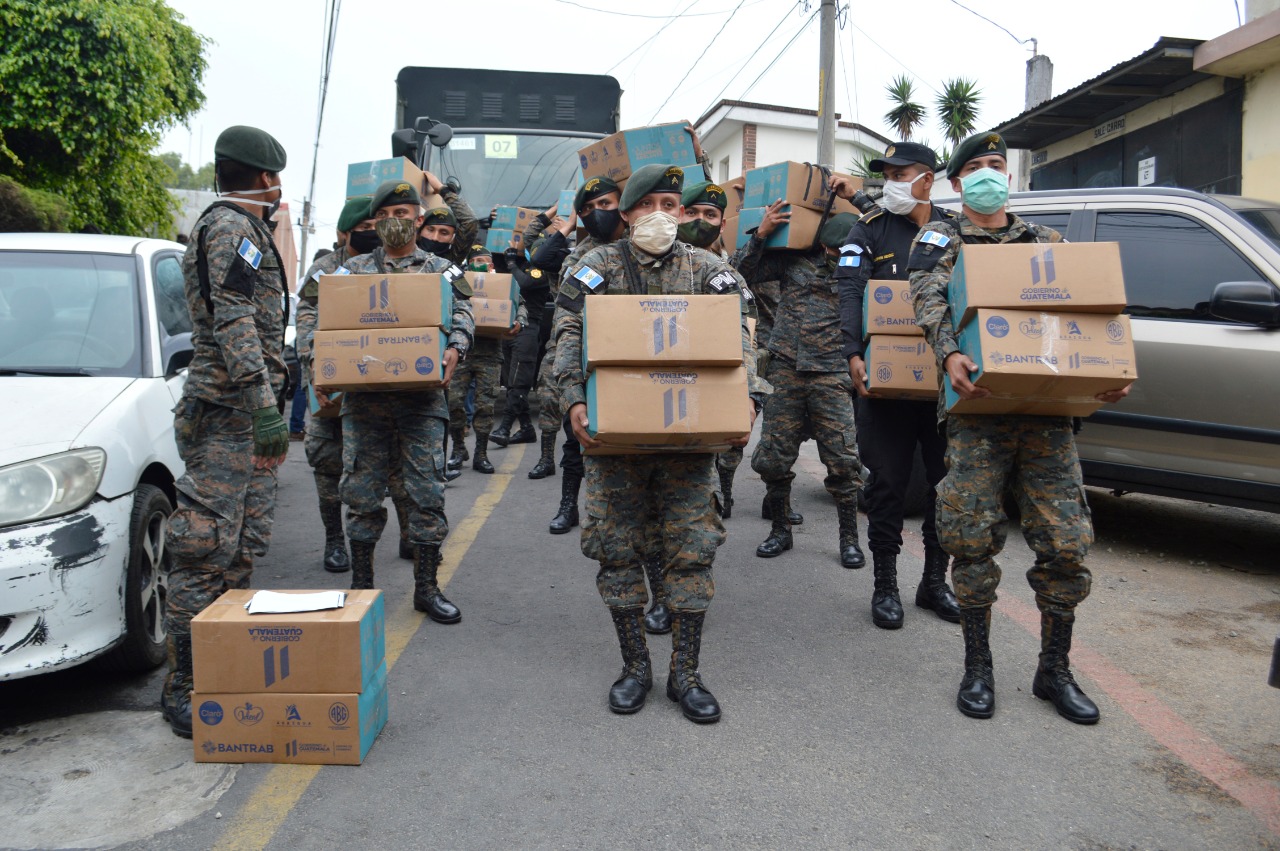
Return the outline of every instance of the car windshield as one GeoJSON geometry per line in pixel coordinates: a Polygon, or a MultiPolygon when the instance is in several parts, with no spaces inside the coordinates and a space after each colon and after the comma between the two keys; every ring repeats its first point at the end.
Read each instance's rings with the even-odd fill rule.
{"type": "Polygon", "coordinates": [[[1280,249],[1280,209],[1250,209],[1246,210],[1238,210],[1239,215],[1276,246],[1280,249]]]}
{"type": "Polygon", "coordinates": [[[442,179],[455,176],[462,186],[462,194],[480,218],[485,218],[494,206],[520,206],[542,210],[557,203],[560,189],[576,189],[578,182],[578,150],[595,140],[587,137],[550,136],[455,132],[452,142],[432,155],[439,158],[440,165],[431,168],[442,179]]]}
{"type": "Polygon", "coordinates": [[[24,373],[81,374],[137,377],[141,374],[140,329],[136,261],[132,256],[46,251],[0,251],[0,373],[24,373]]]}

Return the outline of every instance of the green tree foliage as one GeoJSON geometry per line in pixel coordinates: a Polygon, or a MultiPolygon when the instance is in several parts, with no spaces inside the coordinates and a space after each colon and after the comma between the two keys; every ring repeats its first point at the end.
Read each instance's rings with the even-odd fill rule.
{"type": "Polygon", "coordinates": [[[909,141],[914,131],[923,123],[926,113],[925,107],[915,101],[914,84],[910,78],[904,75],[899,75],[886,88],[891,104],[891,109],[884,116],[886,123],[894,130],[898,141],[909,141]]]}
{"type": "Polygon", "coordinates": [[[958,77],[944,82],[943,90],[935,98],[938,119],[946,140],[954,147],[974,132],[976,124],[978,112],[983,96],[976,82],[958,77]]]}
{"type": "Polygon", "coordinates": [[[176,189],[211,191],[214,189],[214,166],[213,162],[207,163],[198,170],[193,170],[190,165],[182,161],[181,156],[173,151],[159,154],[159,158],[169,170],[172,175],[166,179],[165,186],[176,189]]]}
{"type": "Polygon", "coordinates": [[[174,204],[164,187],[172,172],[152,151],[165,131],[197,113],[204,101],[200,86],[205,67],[204,39],[185,24],[182,17],[161,0],[0,0],[0,172],[31,188],[56,193],[71,202],[71,228],[93,223],[107,233],[171,235],[174,204]]]}
{"type": "Polygon", "coordinates": [[[51,193],[25,188],[9,178],[0,176],[0,232],[66,232],[70,218],[70,211],[66,200],[51,193]]]}

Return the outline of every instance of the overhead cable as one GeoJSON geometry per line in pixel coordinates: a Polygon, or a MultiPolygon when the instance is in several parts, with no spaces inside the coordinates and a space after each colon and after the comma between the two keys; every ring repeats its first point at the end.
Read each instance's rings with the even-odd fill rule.
{"type": "Polygon", "coordinates": [[[649,119],[650,124],[685,82],[701,60],[710,52],[711,48],[725,30],[734,17],[744,4],[746,0],[741,0],[704,49],[700,51],[692,64],[680,80],[649,119]]]}
{"type": "Polygon", "coordinates": [[[768,71],[777,63],[813,20],[818,17],[820,9],[814,11],[804,22],[801,27],[784,46],[774,58],[742,93],[739,98],[744,98],[768,71]]]}

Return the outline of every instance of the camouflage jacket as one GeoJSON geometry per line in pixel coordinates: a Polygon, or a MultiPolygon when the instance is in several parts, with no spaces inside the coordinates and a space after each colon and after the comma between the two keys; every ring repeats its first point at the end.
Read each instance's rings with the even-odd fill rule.
{"type": "Polygon", "coordinates": [[[448,256],[444,258],[465,269],[470,248],[473,244],[479,231],[479,222],[471,207],[461,196],[446,185],[440,195],[452,212],[458,224],[448,256]]]}
{"type": "Polygon", "coordinates": [[[312,354],[314,335],[318,322],[318,284],[321,275],[331,274],[352,257],[344,246],[314,262],[307,270],[303,286],[299,292],[296,316],[296,349],[302,371],[304,385],[309,386],[313,383],[313,371],[312,354]]]}
{"type": "MultiPolygon", "coordinates": [[[[988,230],[975,225],[963,214],[951,220],[928,222],[912,242],[908,262],[910,289],[917,322],[934,351],[939,367],[940,379],[946,358],[960,351],[948,301],[948,287],[961,244],[1047,243],[1063,241],[1061,235],[1055,230],[1025,221],[1009,212],[1007,230],[988,230]]],[[[945,398],[940,389],[939,400],[939,421],[945,418],[945,398]]]]}
{"type": "Polygon", "coordinates": [[[732,268],[708,252],[677,242],[665,257],[654,258],[634,248],[628,239],[624,238],[588,252],[571,266],[561,282],[553,331],[557,346],[552,376],[560,390],[565,409],[586,401],[585,390],[586,377],[582,365],[582,312],[586,294],[629,294],[633,292],[628,283],[624,251],[628,252],[636,267],[641,284],[651,294],[722,294],[739,292],[742,306],[741,330],[744,366],[748,369],[748,391],[757,404],[762,404],[769,387],[757,378],[754,355],[746,322],[748,304],[742,279],[732,268]]]}
{"type": "Polygon", "coordinates": [[[186,301],[191,320],[193,354],[182,396],[248,412],[276,405],[288,376],[282,355],[288,311],[283,271],[270,231],[259,217],[223,201],[206,209],[194,227],[182,263],[186,301]],[[203,250],[205,275],[200,274],[200,255],[203,250]]]}
{"type": "Polygon", "coordinates": [[[824,261],[826,253],[765,251],[763,242],[753,234],[751,240],[734,254],[731,263],[751,285],[774,280],[779,281],[779,299],[768,338],[758,337],[763,346],[799,371],[842,372],[847,370],[847,361],[843,358],[838,293],[833,274],[824,261]]]}

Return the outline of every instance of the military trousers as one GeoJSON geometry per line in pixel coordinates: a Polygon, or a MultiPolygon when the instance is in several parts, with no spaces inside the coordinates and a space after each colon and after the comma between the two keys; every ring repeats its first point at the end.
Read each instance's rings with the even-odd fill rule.
{"type": "Polygon", "coordinates": [[[1083,561],[1094,536],[1070,418],[1006,415],[953,415],[947,418],[948,470],[938,492],[937,534],[944,550],[954,557],[952,579],[961,608],[987,607],[994,603],[1002,572],[994,559],[1005,546],[1007,520],[1003,502],[1006,489],[1011,490],[1020,510],[1023,535],[1037,558],[1026,574],[1041,610],[1070,610],[1089,595],[1091,576],[1083,561]]]}
{"type": "Polygon", "coordinates": [[[177,483],[177,508],[169,520],[165,546],[170,556],[165,624],[170,635],[189,635],[191,619],[227,590],[248,588],[255,559],[267,553],[274,513],[277,482],[276,470],[255,469],[253,462],[252,414],[198,400],[184,398],[175,411],[175,435],[179,453],[187,468],[177,483]]]}
{"type": "Polygon", "coordinates": [[[562,446],[562,453],[560,465],[565,474],[581,478],[585,477],[584,460],[581,445],[573,431],[567,411],[563,416],[561,423],[566,438],[562,446]]]}
{"type": "Polygon", "coordinates": [[[465,430],[467,419],[464,405],[468,386],[474,377],[475,383],[475,408],[473,424],[477,434],[487,434],[493,431],[494,408],[501,382],[502,370],[502,350],[498,339],[479,337],[468,356],[458,364],[451,380],[451,386],[456,392],[449,392],[450,427],[455,433],[465,430]]]}
{"type": "Polygon", "coordinates": [[[428,412],[440,403],[429,396],[442,391],[353,393],[343,404],[343,471],[340,488],[343,503],[348,507],[346,529],[350,540],[373,543],[379,540],[388,518],[383,504],[397,461],[408,504],[408,540],[415,543],[442,543],[449,532],[444,510],[444,450],[445,421],[428,412]]]}
{"type": "Polygon", "coordinates": [[[735,474],[743,459],[744,455],[744,449],[740,447],[734,447],[716,455],[716,459],[715,463],[717,471],[721,473],[726,473],[731,476],[735,474]]]}
{"type": "Polygon", "coordinates": [[[562,410],[562,406],[557,389],[551,375],[555,359],[555,343],[553,338],[548,344],[540,365],[538,375],[537,398],[539,409],[538,427],[542,433],[552,433],[560,427],[561,420],[566,412],[562,410]]]}
{"type": "Polygon", "coordinates": [[[770,362],[767,379],[774,388],[764,407],[761,437],[752,456],[752,469],[759,474],[769,489],[789,487],[795,476],[793,467],[806,431],[816,440],[820,459],[828,471],[824,483],[827,490],[837,501],[855,500],[861,483],[861,463],[859,458],[852,404],[852,381],[847,371],[831,372],[801,372],[775,356],[770,362]]]}
{"type": "Polygon", "coordinates": [[[648,602],[643,561],[660,541],[664,583],[668,590],[668,605],[675,611],[706,611],[714,594],[712,567],[717,547],[725,540],[725,529],[719,515],[716,496],[717,484],[712,454],[658,454],[652,455],[584,456],[586,494],[581,543],[582,553],[599,563],[596,587],[609,608],[643,607],[648,602]]]}
{"type": "Polygon", "coordinates": [[[304,448],[308,464],[312,468],[321,509],[328,505],[340,504],[340,481],[343,469],[342,454],[342,422],[340,417],[324,418],[313,416],[307,424],[304,442],[304,448]]]}
{"type": "MultiPolygon", "coordinates": [[[[868,542],[872,552],[900,553],[905,511],[905,500],[918,446],[929,486],[935,489],[946,473],[946,441],[937,425],[937,401],[894,400],[865,398],[857,400],[859,437],[865,455],[863,460],[874,473],[867,487],[868,542]]],[[[921,529],[926,548],[939,548],[936,526],[936,492],[930,494],[921,529]]]]}

